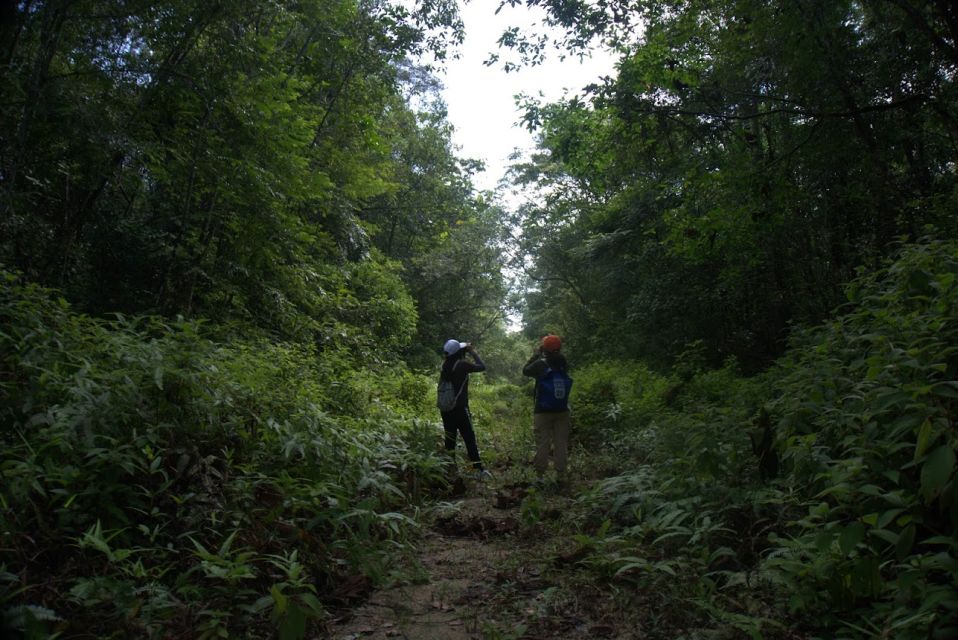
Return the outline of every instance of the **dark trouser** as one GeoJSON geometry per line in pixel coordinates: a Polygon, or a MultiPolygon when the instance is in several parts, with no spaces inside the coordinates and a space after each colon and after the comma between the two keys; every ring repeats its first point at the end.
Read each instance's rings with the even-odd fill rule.
{"type": "Polygon", "coordinates": [[[457,433],[461,434],[467,450],[467,454],[476,469],[482,469],[482,465],[476,439],[468,406],[457,407],[451,411],[441,413],[445,435],[445,450],[454,451],[456,447],[457,433]]]}

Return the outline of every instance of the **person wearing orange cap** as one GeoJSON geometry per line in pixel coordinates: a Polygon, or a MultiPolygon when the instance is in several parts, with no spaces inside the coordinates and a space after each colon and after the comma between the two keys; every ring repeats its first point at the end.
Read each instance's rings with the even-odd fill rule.
{"type": "Polygon", "coordinates": [[[569,437],[571,428],[571,416],[568,403],[572,382],[567,373],[568,364],[561,350],[562,343],[560,337],[553,335],[547,335],[542,340],[536,351],[523,368],[523,374],[536,379],[534,418],[534,432],[536,449],[533,466],[540,480],[547,470],[551,453],[558,481],[563,482],[567,465],[569,437]]]}

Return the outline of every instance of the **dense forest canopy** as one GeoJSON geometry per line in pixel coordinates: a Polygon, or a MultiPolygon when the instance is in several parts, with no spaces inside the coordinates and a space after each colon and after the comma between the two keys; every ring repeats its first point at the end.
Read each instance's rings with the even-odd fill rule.
{"type": "Polygon", "coordinates": [[[35,281],[55,286],[91,313],[155,313],[242,323],[282,338],[350,346],[369,354],[373,341],[388,350],[406,349],[418,330],[419,343],[436,343],[457,326],[474,335],[497,316],[502,284],[487,246],[493,244],[495,209],[475,196],[469,179],[476,162],[456,158],[435,81],[420,60],[440,59],[463,36],[453,2],[430,2],[412,11],[392,2],[316,1],[302,2],[6,2],[0,81],[2,89],[2,207],[0,259],[35,281]],[[468,314],[450,313],[452,290],[467,298],[468,314]],[[473,246],[468,265],[454,256],[454,245],[473,246]]]}
{"type": "MultiPolygon", "coordinates": [[[[414,554],[433,505],[457,486],[458,460],[444,452],[434,386],[440,346],[450,337],[475,341],[490,365],[471,390],[485,458],[510,488],[523,490],[516,529],[540,589],[535,606],[505,607],[514,624],[488,623],[482,637],[557,637],[583,626],[544,605],[591,594],[613,631],[629,638],[954,638],[958,632],[958,215],[958,8],[945,0],[505,0],[488,11],[522,5],[541,10],[552,35],[509,28],[489,60],[505,70],[604,46],[618,53],[616,72],[553,104],[520,95],[521,124],[537,134],[539,148],[506,176],[533,196],[512,208],[472,184],[481,162],[458,155],[436,73],[465,37],[456,0],[166,0],[29,0],[0,3],[0,633],[15,637],[302,638],[324,633],[372,589],[424,579],[414,554]],[[572,489],[563,499],[529,483],[533,382],[520,374],[530,349],[547,332],[560,335],[574,375],[572,489]],[[510,332],[505,318],[519,310],[522,331],[510,332]]],[[[517,568],[503,566],[489,589],[519,598],[517,568]]]]}
{"type": "MultiPolygon", "coordinates": [[[[598,39],[614,44],[622,53],[615,78],[598,79],[585,94],[558,104],[527,103],[525,123],[541,132],[542,154],[518,170],[516,178],[542,185],[545,199],[526,205],[524,235],[528,253],[536,256],[535,293],[528,297],[530,336],[560,317],[562,330],[591,353],[616,354],[603,345],[667,365],[690,344],[701,343],[710,363],[733,355],[750,368],[762,367],[783,352],[789,322],[818,323],[843,299],[841,288],[861,268],[874,269],[902,239],[915,240],[929,224],[953,238],[956,218],[956,91],[958,12],[953,3],[900,0],[762,2],[749,0],[691,1],[528,2],[548,8],[556,24],[568,29],[564,45],[583,48],[598,39]]],[[[529,39],[513,45],[533,60],[547,44],[529,39]]]]}

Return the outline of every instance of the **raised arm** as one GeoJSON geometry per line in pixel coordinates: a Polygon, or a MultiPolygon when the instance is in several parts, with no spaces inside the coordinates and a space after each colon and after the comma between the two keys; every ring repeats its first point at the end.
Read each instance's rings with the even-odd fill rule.
{"type": "Polygon", "coordinates": [[[547,364],[542,356],[541,352],[536,352],[527,362],[523,368],[522,372],[525,376],[537,378],[541,377],[548,367],[547,364]]]}
{"type": "Polygon", "coordinates": [[[473,363],[467,363],[470,367],[467,372],[481,372],[486,370],[486,366],[478,353],[472,345],[469,345],[466,349],[468,354],[473,358],[473,363]]]}

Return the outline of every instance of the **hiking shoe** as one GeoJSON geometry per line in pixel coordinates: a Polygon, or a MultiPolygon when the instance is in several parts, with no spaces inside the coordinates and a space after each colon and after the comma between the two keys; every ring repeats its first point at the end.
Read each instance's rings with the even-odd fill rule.
{"type": "Polygon", "coordinates": [[[475,472],[475,480],[480,481],[492,480],[493,476],[490,471],[483,469],[475,472]]]}

